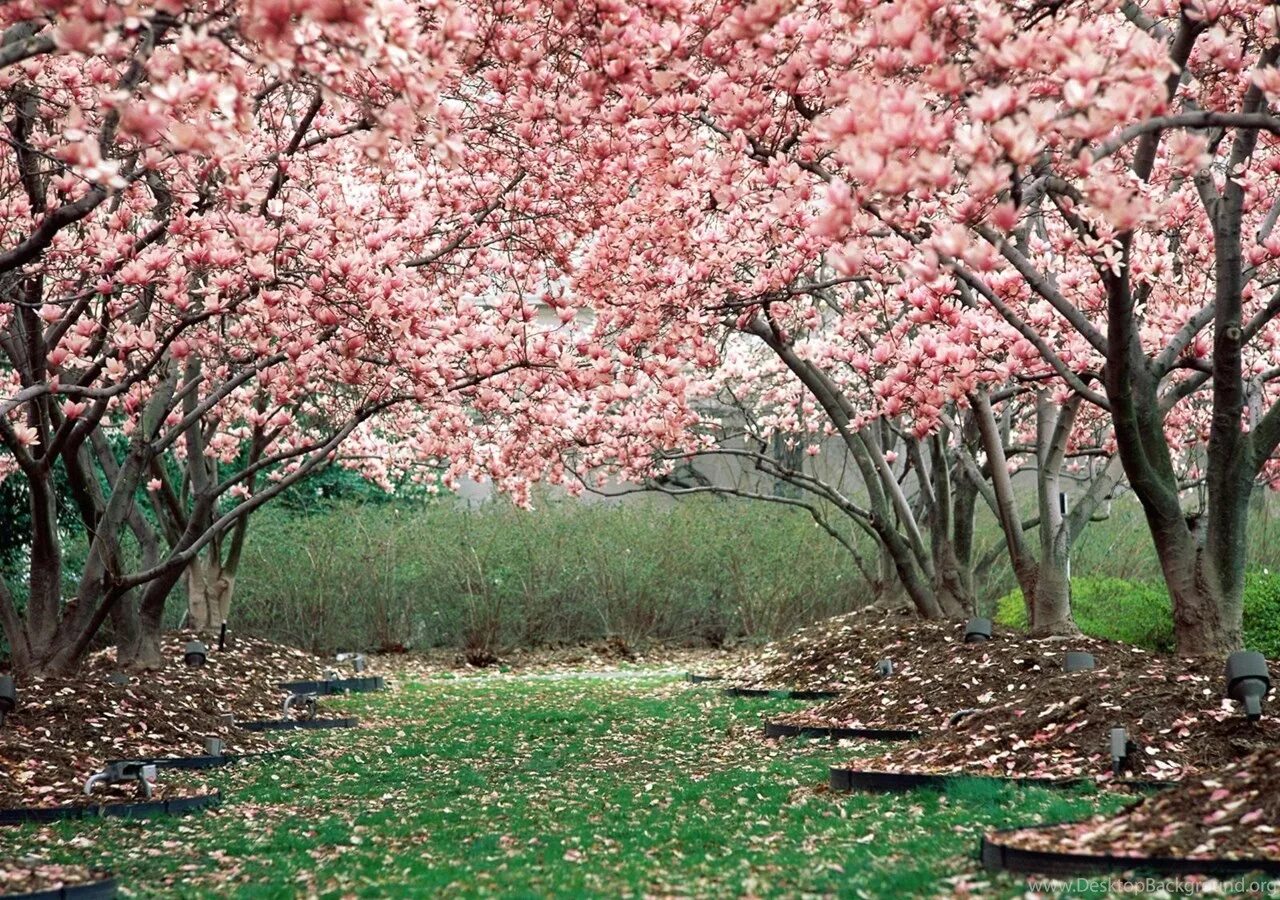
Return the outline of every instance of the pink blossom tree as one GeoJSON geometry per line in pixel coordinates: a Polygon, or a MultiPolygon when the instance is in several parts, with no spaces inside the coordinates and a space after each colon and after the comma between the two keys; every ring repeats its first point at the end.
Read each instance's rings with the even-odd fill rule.
{"type": "Polygon", "coordinates": [[[384,478],[390,467],[444,468],[448,479],[485,472],[519,496],[542,466],[521,447],[531,433],[561,426],[547,410],[566,409],[601,382],[593,371],[611,352],[594,344],[579,351],[561,322],[538,322],[538,298],[553,298],[591,209],[610,189],[582,178],[582,134],[565,124],[587,112],[576,99],[538,104],[537,91],[555,96],[543,55],[565,29],[535,4],[505,12],[450,5],[258,2],[214,8],[176,3],[50,4],[27,2],[5,6],[0,66],[9,137],[0,160],[0,352],[0,448],[4,475],[26,482],[33,522],[25,605],[0,586],[0,622],[20,671],[62,671],[74,666],[107,618],[116,619],[122,665],[156,664],[161,613],[185,572],[197,625],[225,617],[237,550],[249,515],[316,470],[337,460],[384,478]],[[83,570],[65,572],[58,514],[61,469],[89,542],[83,570]]]}

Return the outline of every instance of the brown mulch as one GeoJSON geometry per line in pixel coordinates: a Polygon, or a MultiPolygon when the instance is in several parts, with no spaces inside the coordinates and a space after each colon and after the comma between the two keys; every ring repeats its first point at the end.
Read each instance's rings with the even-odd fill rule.
{"type": "Polygon", "coordinates": [[[923,652],[963,631],[963,624],[926,622],[909,612],[868,607],[861,610],[824,620],[802,629],[785,639],[771,643],[738,664],[704,673],[723,676],[726,686],[749,688],[819,690],[844,690],[863,681],[879,658],[904,656],[908,653],[923,652]]]}
{"type": "Polygon", "coordinates": [[[549,674],[585,671],[600,672],[659,667],[701,673],[722,669],[739,661],[747,651],[740,649],[713,649],[658,645],[633,648],[614,638],[593,643],[567,647],[516,649],[497,654],[485,666],[469,663],[465,654],[446,649],[417,650],[402,654],[382,654],[371,658],[371,663],[380,669],[395,671],[402,676],[423,679],[480,675],[485,676],[512,674],[549,674]]]}
{"type": "Polygon", "coordinates": [[[1001,844],[1028,850],[1099,855],[1193,859],[1240,859],[1280,861],[1280,750],[1268,749],[1235,762],[1214,777],[1192,779],[1177,787],[1154,795],[1114,816],[1098,816],[1082,822],[1048,828],[1026,829],[990,836],[1001,844]]]}
{"type": "Polygon", "coordinates": [[[1048,670],[1010,685],[1008,696],[995,698],[985,708],[915,742],[892,747],[879,757],[858,760],[853,767],[870,770],[1039,777],[1111,777],[1110,730],[1123,726],[1138,748],[1124,777],[1170,781],[1221,770],[1258,749],[1280,744],[1280,728],[1274,691],[1267,712],[1259,722],[1249,723],[1235,705],[1223,697],[1223,666],[1220,660],[1193,660],[1147,655],[1113,659],[1104,668],[1068,674],[1048,670]]]}
{"type": "Polygon", "coordinates": [[[987,708],[1034,690],[1063,671],[1066,652],[1083,651],[1094,654],[1096,665],[1124,671],[1143,670],[1154,656],[1138,648],[1092,638],[1034,639],[997,629],[992,641],[964,644],[961,624],[918,623],[913,628],[881,628],[878,644],[893,663],[893,674],[881,679],[869,663],[846,671],[842,695],[816,708],[778,717],[788,724],[868,728],[935,730],[946,729],[951,716],[961,710],[987,708]]]}
{"type": "Polygon", "coordinates": [[[0,895],[32,893],[39,891],[53,891],[105,879],[110,875],[105,872],[92,870],[85,866],[56,864],[33,861],[27,862],[20,861],[14,864],[0,863],[0,895]]]}
{"type": "MultiPolygon", "coordinates": [[[[127,685],[111,685],[106,678],[116,670],[113,650],[94,654],[74,677],[33,677],[18,681],[19,706],[0,729],[0,808],[96,802],[137,802],[143,799],[136,784],[95,787],[92,799],[82,794],[86,777],[102,769],[108,760],[203,755],[205,737],[221,737],[227,754],[254,753],[273,747],[271,737],[224,725],[221,718],[230,712],[238,721],[281,718],[285,693],[276,686],[281,681],[321,678],[330,667],[342,677],[351,676],[350,667],[267,641],[240,637],[223,653],[211,641],[207,665],[190,669],[181,658],[189,634],[167,634],[162,650],[168,662],[158,670],[132,675],[127,685]]],[[[154,799],[205,792],[201,788],[165,786],[177,773],[161,771],[154,799]]],[[[179,779],[189,783],[194,776],[184,775],[179,779]]]]}

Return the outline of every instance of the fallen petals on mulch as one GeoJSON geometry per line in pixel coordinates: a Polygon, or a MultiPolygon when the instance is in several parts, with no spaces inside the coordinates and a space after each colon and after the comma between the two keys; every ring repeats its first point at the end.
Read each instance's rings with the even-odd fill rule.
{"type": "Polygon", "coordinates": [[[964,644],[961,625],[921,623],[911,629],[912,637],[893,640],[888,631],[900,632],[898,628],[876,629],[882,636],[883,657],[893,661],[893,673],[886,677],[876,676],[873,663],[847,672],[842,696],[812,709],[778,717],[777,721],[792,725],[832,727],[934,730],[946,729],[952,716],[960,711],[987,708],[1021,696],[1062,672],[1067,651],[1092,652],[1098,665],[1127,670],[1143,669],[1153,656],[1137,648],[1090,638],[1056,639],[1032,639],[1013,633],[997,633],[992,641],[964,644]]]}
{"type": "Polygon", "coordinates": [[[871,770],[1061,778],[1094,777],[1105,780],[1111,777],[1110,732],[1113,727],[1124,727],[1137,748],[1123,777],[1154,780],[1174,780],[1218,771],[1263,747],[1280,745],[1280,722],[1273,691],[1268,712],[1259,722],[1249,723],[1235,705],[1223,697],[1222,663],[1218,660],[1192,660],[1146,655],[1090,671],[1071,673],[1044,671],[1009,684],[1008,696],[991,698],[982,709],[910,745],[897,745],[876,758],[858,760],[852,767],[871,770]]]}
{"type": "Polygon", "coordinates": [[[659,645],[633,649],[615,638],[586,645],[554,648],[517,649],[494,656],[489,664],[481,666],[470,664],[463,653],[442,649],[415,651],[402,654],[380,654],[370,659],[380,668],[395,671],[404,678],[424,680],[482,675],[489,676],[508,674],[568,674],[589,670],[595,672],[623,671],[640,668],[649,669],[659,666],[682,672],[707,672],[737,663],[745,652],[740,650],[675,647],[659,645]]]}
{"type": "Polygon", "coordinates": [[[1002,845],[1028,850],[1078,854],[1193,859],[1235,859],[1280,861],[1280,751],[1273,749],[1250,755],[1210,778],[1197,778],[1146,799],[1115,816],[1093,818],[1082,822],[1048,828],[1025,829],[988,836],[1002,845]]]}
{"type": "Polygon", "coordinates": [[[724,687],[817,690],[843,690],[866,680],[878,659],[902,657],[927,650],[949,639],[962,638],[963,625],[956,623],[925,622],[911,613],[869,607],[854,612],[824,620],[802,629],[784,640],[773,642],[737,665],[707,673],[724,676],[724,687]]]}
{"type": "Polygon", "coordinates": [[[11,864],[0,861],[0,895],[31,893],[38,891],[55,891],[60,889],[106,879],[110,874],[92,870],[84,866],[32,862],[11,864]]]}
{"type": "MultiPolygon", "coordinates": [[[[128,684],[114,685],[107,678],[116,671],[113,650],[92,655],[78,675],[68,678],[34,677],[18,681],[19,705],[0,730],[0,808],[92,803],[140,802],[145,799],[136,782],[95,788],[91,798],[82,794],[85,780],[111,760],[204,755],[206,737],[222,738],[226,754],[258,753],[275,745],[269,736],[247,732],[224,723],[223,717],[229,713],[238,721],[281,718],[285,693],[276,684],[285,680],[318,678],[337,665],[308,653],[269,642],[240,637],[224,652],[211,647],[206,665],[196,668],[186,667],[181,654],[191,635],[175,634],[166,637],[162,650],[168,662],[160,669],[130,676],[128,684]]],[[[207,792],[187,776],[179,779],[185,786],[173,786],[177,774],[161,770],[153,799],[159,800],[207,792]]]]}

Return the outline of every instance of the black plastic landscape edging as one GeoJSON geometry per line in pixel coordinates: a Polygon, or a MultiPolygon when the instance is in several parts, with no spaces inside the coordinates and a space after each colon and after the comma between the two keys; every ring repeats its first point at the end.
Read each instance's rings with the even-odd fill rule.
{"type": "MultiPolygon", "coordinates": [[[[1168,857],[1119,856],[1108,854],[1088,854],[1020,849],[1002,844],[984,835],[981,844],[981,861],[986,869],[1057,876],[1069,876],[1133,870],[1175,876],[1198,874],[1220,876],[1232,876],[1253,873],[1280,875],[1280,860],[1195,859],[1168,857]]],[[[997,836],[1027,829],[1008,829],[995,832],[997,836]]]]}
{"type": "Polygon", "coordinates": [[[951,774],[869,771],[831,767],[829,785],[832,790],[845,792],[902,793],[922,788],[928,788],[944,791],[955,781],[979,781],[1017,786],[1059,789],[1069,789],[1092,785],[1100,788],[1123,786],[1140,790],[1161,790],[1174,786],[1174,782],[1142,781],[1133,780],[1100,782],[1090,778],[1059,779],[1031,777],[1014,777],[959,773],[951,774]]]}
{"type": "Polygon", "coordinates": [[[323,696],[351,693],[373,692],[385,689],[384,677],[379,676],[371,676],[356,678],[287,682],[277,685],[280,689],[299,694],[317,694],[323,696]]]}
{"type": "Polygon", "coordinates": [[[185,757],[172,757],[160,758],[138,757],[133,759],[155,765],[159,769],[194,770],[217,768],[241,761],[270,759],[284,755],[284,749],[242,754],[226,754],[219,756],[202,755],[185,757]]]}
{"type": "Polygon", "coordinates": [[[0,809],[0,825],[28,823],[43,823],[104,817],[119,818],[147,818],[165,815],[178,815],[220,805],[221,793],[216,791],[210,794],[159,801],[150,801],[141,803],[83,804],[53,807],[31,807],[8,809],[0,809]]]}
{"type": "Polygon", "coordinates": [[[110,900],[117,896],[117,883],[113,876],[99,880],[64,886],[59,888],[12,894],[0,894],[0,900],[110,900]]]}
{"type": "Polygon", "coordinates": [[[254,721],[237,723],[241,728],[251,731],[274,731],[278,730],[352,728],[358,726],[358,720],[354,718],[338,718],[332,719],[286,720],[270,720],[254,721]]]}
{"type": "Polygon", "coordinates": [[[765,736],[773,738],[788,737],[817,738],[828,738],[833,740],[856,739],[895,741],[915,740],[921,735],[919,731],[904,729],[887,729],[857,728],[830,726],[806,726],[775,722],[766,722],[764,726],[765,736]]]}
{"type": "Polygon", "coordinates": [[[813,690],[778,690],[751,688],[728,687],[721,690],[726,696],[737,697],[761,697],[777,699],[811,700],[830,699],[839,696],[839,692],[835,691],[813,690]]]}
{"type": "Polygon", "coordinates": [[[690,683],[697,684],[713,682],[717,682],[723,680],[724,676],[714,675],[703,675],[692,673],[686,673],[686,680],[690,683]]]}

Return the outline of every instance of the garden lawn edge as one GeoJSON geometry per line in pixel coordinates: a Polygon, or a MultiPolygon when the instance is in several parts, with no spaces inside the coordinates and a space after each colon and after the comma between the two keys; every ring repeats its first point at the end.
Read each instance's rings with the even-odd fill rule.
{"type": "Polygon", "coordinates": [[[271,731],[301,729],[316,729],[349,728],[357,727],[359,721],[354,718],[338,718],[336,719],[284,720],[265,720],[237,723],[239,727],[249,731],[271,731]]]}
{"type": "Polygon", "coordinates": [[[839,696],[839,692],[822,690],[799,690],[729,687],[721,690],[726,696],[735,697],[756,697],[778,699],[811,700],[831,699],[839,696]]]}
{"type": "MultiPolygon", "coordinates": [[[[137,761],[153,764],[160,769],[195,770],[216,768],[242,761],[266,760],[282,756],[286,750],[273,750],[254,753],[236,754],[226,754],[219,756],[202,755],[182,757],[162,757],[156,758],[138,757],[137,761]]],[[[117,762],[122,760],[112,760],[107,763],[117,762]]]]}
{"type": "Polygon", "coordinates": [[[769,738],[801,737],[806,738],[828,738],[832,740],[855,739],[897,741],[913,740],[919,738],[920,731],[905,729],[889,729],[849,728],[833,726],[805,726],[776,722],[766,722],[764,726],[764,735],[769,738]]]}
{"type": "Polygon", "coordinates": [[[382,675],[356,678],[285,682],[279,684],[278,688],[297,694],[314,694],[326,696],[348,693],[361,693],[385,690],[385,681],[382,675]]]}
{"type": "Polygon", "coordinates": [[[831,767],[828,784],[834,792],[903,793],[923,788],[945,791],[953,781],[978,781],[1009,785],[1058,789],[1070,789],[1090,785],[1102,788],[1121,786],[1142,790],[1161,790],[1174,786],[1174,782],[1138,781],[1110,781],[1102,782],[1089,778],[1056,779],[1052,778],[1012,777],[962,773],[946,774],[911,772],[891,772],[831,767]]]}
{"type": "MultiPolygon", "coordinates": [[[[1108,854],[1088,854],[1030,850],[1012,847],[1000,843],[997,836],[1030,829],[1020,828],[1002,830],[982,837],[980,853],[983,866],[989,870],[1029,874],[1068,876],[1095,874],[1104,872],[1143,871],[1164,875],[1188,875],[1233,876],[1255,873],[1280,876],[1280,860],[1197,859],[1170,857],[1117,856],[1108,854]]],[[[1047,829],[1061,826],[1042,826],[1047,829]]]]}
{"type": "Polygon", "coordinates": [[[147,818],[165,815],[176,815],[219,806],[222,800],[219,790],[209,794],[140,803],[80,804],[52,807],[23,807],[8,809],[0,809],[0,826],[33,822],[43,823],[104,817],[121,818],[147,818]]]}
{"type": "Polygon", "coordinates": [[[0,900],[109,900],[117,896],[117,883],[114,877],[110,876],[104,879],[66,886],[59,888],[12,894],[0,894],[0,900]]]}

